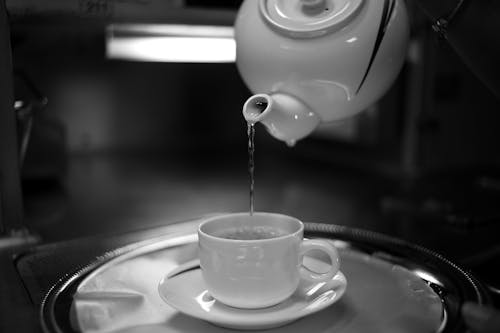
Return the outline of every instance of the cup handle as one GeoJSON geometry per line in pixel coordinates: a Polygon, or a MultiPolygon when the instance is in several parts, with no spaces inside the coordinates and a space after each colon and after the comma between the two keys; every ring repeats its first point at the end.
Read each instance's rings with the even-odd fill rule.
{"type": "Polygon", "coordinates": [[[304,265],[302,265],[301,270],[301,277],[312,282],[323,282],[331,280],[335,276],[339,270],[340,266],[340,261],[339,257],[338,252],[335,246],[329,242],[324,240],[314,239],[309,239],[302,242],[300,249],[300,255],[301,261],[306,253],[313,250],[319,250],[325,253],[329,256],[331,263],[331,267],[329,271],[323,273],[319,272],[315,272],[308,268],[304,265]]]}

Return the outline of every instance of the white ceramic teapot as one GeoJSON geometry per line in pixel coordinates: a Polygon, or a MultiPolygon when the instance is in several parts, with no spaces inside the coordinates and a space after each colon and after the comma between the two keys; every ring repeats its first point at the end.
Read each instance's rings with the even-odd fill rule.
{"type": "Polygon", "coordinates": [[[397,76],[404,62],[409,36],[409,24],[404,0],[245,0],[240,8],[235,25],[235,34],[237,46],[237,66],[245,83],[256,94],[247,100],[243,108],[244,117],[249,123],[262,122],[273,136],[291,144],[308,135],[322,122],[329,122],[353,116],[380,98],[389,88],[397,76]]]}

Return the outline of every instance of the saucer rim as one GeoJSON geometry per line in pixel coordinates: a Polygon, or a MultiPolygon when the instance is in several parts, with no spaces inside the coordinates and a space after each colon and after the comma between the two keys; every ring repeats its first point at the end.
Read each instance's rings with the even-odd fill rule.
{"type": "MultiPolygon", "coordinates": [[[[297,311],[293,311],[291,314],[285,310],[281,316],[273,317],[273,312],[263,312],[251,314],[255,310],[273,309],[273,308],[291,300],[295,294],[283,301],[275,305],[266,308],[250,309],[231,307],[219,302],[222,305],[230,308],[237,312],[238,318],[231,319],[234,314],[226,314],[215,316],[215,317],[208,312],[204,312],[192,311],[181,308],[169,301],[162,291],[162,288],[168,279],[168,272],[160,281],[157,288],[161,300],[174,309],[185,315],[198,319],[204,320],[219,326],[233,328],[238,327],[245,328],[253,327],[256,329],[261,329],[264,327],[278,327],[297,320],[320,311],[339,301],[345,293],[348,284],[345,276],[340,269],[332,279],[342,280],[342,284],[324,291],[315,298],[311,300],[308,304],[315,302],[322,295],[329,291],[334,290],[337,294],[327,301],[323,301],[318,307],[310,308],[307,306],[297,311]]],[[[196,274],[196,271],[201,272],[201,267],[188,273],[196,274]]],[[[204,289],[204,292],[208,290],[204,289]]]]}

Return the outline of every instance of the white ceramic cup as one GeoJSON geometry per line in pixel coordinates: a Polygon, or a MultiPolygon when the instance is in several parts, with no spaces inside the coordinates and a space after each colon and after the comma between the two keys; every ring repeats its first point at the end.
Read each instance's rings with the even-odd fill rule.
{"type": "Polygon", "coordinates": [[[262,308],[276,305],[291,296],[297,288],[301,279],[305,279],[317,283],[330,280],[337,274],[340,264],[338,253],[334,245],[327,241],[314,239],[308,240],[303,240],[304,224],[296,218],[280,214],[259,212],[252,215],[248,213],[235,213],[212,217],[200,224],[198,231],[199,241],[199,256],[203,277],[208,290],[216,300],[233,307],[242,308],[262,308]],[[319,250],[324,252],[331,258],[331,269],[327,272],[313,272],[302,265],[303,255],[312,250],[319,250]],[[278,235],[271,238],[259,239],[228,239],[226,234],[236,230],[240,232],[249,229],[260,231],[271,229],[280,231],[278,235]]]}

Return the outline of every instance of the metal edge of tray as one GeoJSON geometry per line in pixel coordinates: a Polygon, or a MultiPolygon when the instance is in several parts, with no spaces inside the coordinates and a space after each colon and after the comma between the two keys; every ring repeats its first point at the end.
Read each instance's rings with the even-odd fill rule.
{"type": "MultiPolygon", "coordinates": [[[[465,331],[466,327],[460,312],[461,305],[466,301],[470,301],[485,305],[492,304],[491,298],[485,286],[473,275],[438,253],[421,246],[399,239],[371,231],[336,225],[315,223],[305,223],[305,232],[307,237],[317,237],[333,239],[341,242],[344,247],[351,248],[404,267],[418,274],[439,296],[443,303],[444,313],[443,322],[438,332],[448,333],[465,331]]],[[[72,298],[80,282],[95,270],[110,261],[137,249],[154,243],[155,239],[131,244],[105,253],[86,265],[81,266],[76,270],[61,277],[49,290],[45,295],[41,304],[39,315],[43,331],[49,333],[76,332],[70,324],[70,315],[72,298]]],[[[170,236],[173,240],[181,235],[175,234],[170,236]]],[[[169,246],[167,242],[164,247],[179,245],[174,243],[169,246]]]]}

